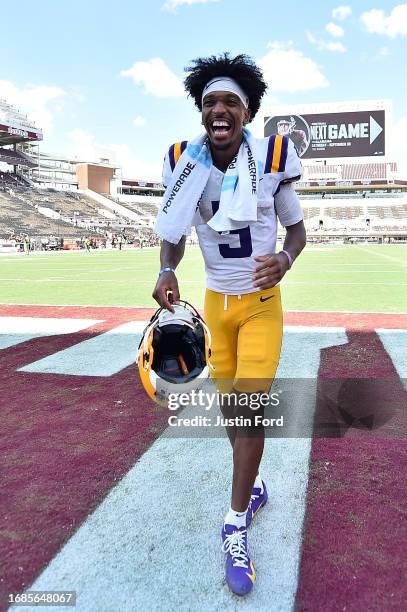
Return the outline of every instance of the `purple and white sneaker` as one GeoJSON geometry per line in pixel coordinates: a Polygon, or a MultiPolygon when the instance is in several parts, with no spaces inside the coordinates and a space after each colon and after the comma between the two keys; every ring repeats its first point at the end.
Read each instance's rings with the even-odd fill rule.
{"type": "Polygon", "coordinates": [[[268,495],[266,486],[264,481],[262,480],[263,487],[263,491],[259,488],[253,488],[247,514],[246,526],[248,528],[252,521],[255,516],[260,509],[265,506],[268,500],[268,495]]]}
{"type": "Polygon", "coordinates": [[[222,530],[223,552],[226,552],[226,561],[225,565],[226,579],[228,585],[232,592],[240,596],[245,595],[251,591],[256,577],[256,573],[254,568],[253,563],[249,557],[247,545],[247,530],[245,527],[237,528],[235,525],[225,524],[222,530]]]}

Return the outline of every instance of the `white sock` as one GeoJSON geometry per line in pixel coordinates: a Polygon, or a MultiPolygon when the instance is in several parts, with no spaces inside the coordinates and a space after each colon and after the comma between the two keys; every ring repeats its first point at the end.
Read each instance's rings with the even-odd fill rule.
{"type": "Polygon", "coordinates": [[[228,512],[225,517],[224,522],[226,524],[230,524],[235,526],[238,528],[242,527],[246,527],[246,519],[247,511],[238,512],[230,508],[228,512]]]}
{"type": "Polygon", "coordinates": [[[254,484],[254,488],[260,488],[261,490],[262,493],[263,491],[263,485],[262,480],[260,474],[261,473],[258,473],[255,480],[254,484]]]}

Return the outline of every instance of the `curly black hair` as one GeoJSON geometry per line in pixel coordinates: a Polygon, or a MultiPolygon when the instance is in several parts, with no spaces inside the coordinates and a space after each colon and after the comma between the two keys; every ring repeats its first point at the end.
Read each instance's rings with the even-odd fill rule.
{"type": "Polygon", "coordinates": [[[200,111],[202,111],[202,106],[201,102],[203,89],[208,82],[215,77],[224,76],[228,76],[238,82],[249,98],[249,109],[251,113],[251,121],[259,110],[261,99],[267,88],[262,71],[249,56],[245,54],[241,54],[231,59],[229,52],[226,52],[218,56],[212,56],[204,58],[197,58],[191,61],[192,65],[184,69],[188,74],[184,81],[185,90],[194,100],[195,104],[200,111]]]}

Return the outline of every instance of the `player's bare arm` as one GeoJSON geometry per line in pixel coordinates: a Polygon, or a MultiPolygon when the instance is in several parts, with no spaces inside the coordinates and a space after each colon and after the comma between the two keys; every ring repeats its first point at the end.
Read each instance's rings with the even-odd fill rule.
{"type": "Polygon", "coordinates": [[[299,222],[286,228],[286,234],[283,249],[280,253],[269,255],[254,257],[255,261],[260,262],[256,268],[253,277],[254,286],[263,289],[273,288],[283,277],[290,267],[289,255],[294,262],[305,246],[306,242],[306,233],[303,221],[299,222]]]}
{"type": "MultiPolygon", "coordinates": [[[[172,303],[179,301],[180,297],[178,282],[174,271],[165,271],[160,274],[153,292],[152,296],[158,303],[162,307],[174,313],[172,303]],[[171,297],[169,299],[169,292],[172,292],[171,297]]],[[[164,240],[162,241],[160,253],[160,270],[162,271],[168,268],[175,270],[182,259],[185,249],[185,235],[180,239],[179,243],[175,245],[164,240]]]]}

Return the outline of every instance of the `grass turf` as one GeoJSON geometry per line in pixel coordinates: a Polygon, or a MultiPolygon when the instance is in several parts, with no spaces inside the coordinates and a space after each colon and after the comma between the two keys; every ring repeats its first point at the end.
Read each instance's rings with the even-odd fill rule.
{"type": "MultiPolygon", "coordinates": [[[[124,306],[155,306],[151,295],[157,276],[159,265],[159,248],[141,250],[76,252],[6,255],[0,257],[0,304],[97,305],[124,306]]],[[[407,312],[407,245],[309,245],[282,282],[283,301],[285,310],[314,310],[368,312],[407,312]]],[[[178,275],[182,297],[201,307],[203,303],[205,276],[202,258],[198,247],[189,247],[178,271],[178,275]]]]}

